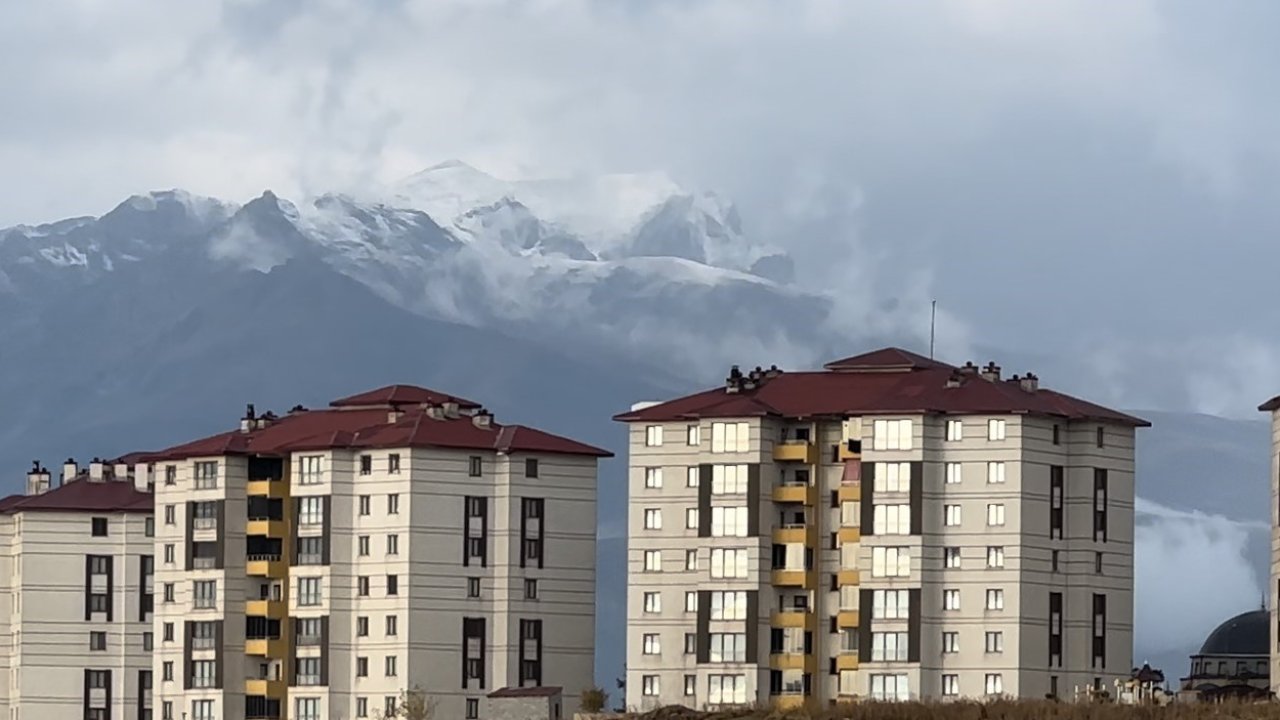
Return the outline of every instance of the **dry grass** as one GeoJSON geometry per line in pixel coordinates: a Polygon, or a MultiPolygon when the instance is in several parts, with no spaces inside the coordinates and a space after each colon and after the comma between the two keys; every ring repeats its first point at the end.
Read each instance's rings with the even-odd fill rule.
{"type": "Polygon", "coordinates": [[[766,708],[700,712],[678,707],[669,707],[631,716],[645,720],[736,720],[750,718],[777,720],[1147,720],[1280,720],[1280,705],[1267,703],[1177,704],[1162,707],[1121,705],[1112,703],[1069,703],[1045,701],[995,701],[991,702],[913,703],[886,703],[866,702],[828,707],[799,708],[788,710],[766,708]]]}

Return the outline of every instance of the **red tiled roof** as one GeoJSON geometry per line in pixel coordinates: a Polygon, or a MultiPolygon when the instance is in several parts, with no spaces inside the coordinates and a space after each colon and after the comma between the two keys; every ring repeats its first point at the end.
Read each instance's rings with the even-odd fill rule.
{"type": "Polygon", "coordinates": [[[344,448],[351,449],[411,447],[439,447],[478,450],[612,457],[612,452],[525,426],[499,424],[490,420],[487,426],[478,426],[471,416],[448,418],[434,417],[421,407],[402,408],[398,420],[391,419],[389,406],[365,410],[361,404],[372,401],[351,398],[368,398],[385,392],[381,389],[337,401],[333,405],[345,404],[336,409],[297,411],[276,419],[266,427],[246,432],[234,430],[193,441],[148,455],[144,460],[152,462],[185,458],[228,455],[281,455],[293,452],[344,448]]]}
{"type": "Polygon", "coordinates": [[[509,698],[532,697],[550,697],[562,693],[562,688],[558,686],[539,686],[537,687],[507,687],[496,690],[488,694],[488,698],[509,698]]]}
{"type": "Polygon", "coordinates": [[[442,405],[448,402],[457,403],[461,409],[479,409],[481,405],[470,400],[429,389],[411,385],[396,384],[383,387],[336,400],[330,403],[330,407],[377,407],[388,408],[394,405],[419,405],[423,404],[442,405]]]}
{"type": "Polygon", "coordinates": [[[1048,389],[1026,390],[1015,379],[989,381],[974,373],[963,374],[956,368],[900,349],[890,348],[829,363],[826,371],[783,373],[763,380],[757,388],[730,393],[723,386],[616,416],[619,421],[666,421],[699,418],[718,418],[759,416],[798,417],[926,413],[959,414],[992,414],[1019,413],[1116,422],[1141,427],[1150,426],[1147,421],[1048,389]],[[956,387],[948,387],[953,377],[961,380],[956,387]]]}
{"type": "Polygon", "coordinates": [[[42,494],[29,496],[13,495],[0,499],[0,512],[9,513],[33,511],[66,512],[112,512],[153,513],[154,499],[152,494],[137,490],[131,481],[112,481],[94,482],[82,479],[63,484],[42,494]]]}

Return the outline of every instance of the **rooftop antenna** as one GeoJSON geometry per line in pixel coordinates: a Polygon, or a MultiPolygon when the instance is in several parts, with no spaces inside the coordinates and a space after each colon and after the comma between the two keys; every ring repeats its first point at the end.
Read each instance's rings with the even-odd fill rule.
{"type": "Polygon", "coordinates": [[[931,316],[930,333],[929,356],[930,359],[934,359],[935,339],[936,315],[936,309],[937,301],[935,299],[931,301],[931,316]]]}

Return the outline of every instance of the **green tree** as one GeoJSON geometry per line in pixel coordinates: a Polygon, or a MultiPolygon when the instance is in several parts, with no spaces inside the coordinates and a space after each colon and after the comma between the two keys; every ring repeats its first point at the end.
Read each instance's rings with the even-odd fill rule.
{"type": "Polygon", "coordinates": [[[605,707],[608,700],[608,693],[601,688],[593,687],[582,691],[580,699],[581,710],[585,713],[600,713],[605,707]]]}

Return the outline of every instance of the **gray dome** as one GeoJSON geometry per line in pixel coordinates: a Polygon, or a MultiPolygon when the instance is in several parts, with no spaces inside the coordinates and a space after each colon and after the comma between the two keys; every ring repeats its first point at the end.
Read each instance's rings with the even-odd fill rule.
{"type": "Polygon", "coordinates": [[[1209,634],[1200,650],[1199,655],[1250,655],[1269,656],[1270,614],[1265,608],[1240,614],[1224,622],[1209,634]]]}

